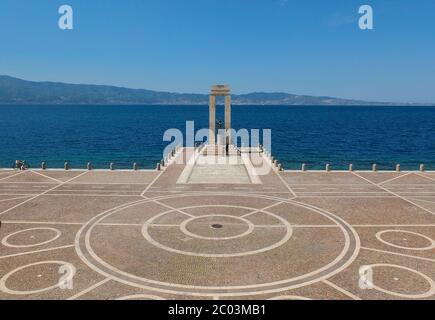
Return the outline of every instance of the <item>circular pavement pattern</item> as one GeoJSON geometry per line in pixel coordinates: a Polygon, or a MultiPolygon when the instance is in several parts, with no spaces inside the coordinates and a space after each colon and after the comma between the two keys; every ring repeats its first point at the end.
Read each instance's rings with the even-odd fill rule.
{"type": "Polygon", "coordinates": [[[303,286],[328,278],[346,268],[357,256],[360,246],[358,235],[352,227],[340,218],[324,210],[294,201],[265,196],[235,195],[188,195],[184,194],[141,200],[105,211],[88,221],[77,233],[75,245],[78,255],[92,269],[109,278],[128,285],[163,293],[197,296],[239,296],[272,293],[303,286]],[[148,208],[157,200],[166,204],[158,213],[148,208]],[[319,225],[303,226],[312,223],[314,217],[318,217],[319,225]],[[142,223],[130,223],[139,219],[142,223]]]}
{"type": "MultiPolygon", "coordinates": [[[[248,220],[243,218],[226,215],[207,215],[205,216],[193,217],[184,221],[180,226],[182,232],[189,236],[207,240],[227,240],[234,239],[245,236],[253,232],[255,226],[248,220]],[[192,232],[188,230],[190,225],[193,225],[192,232]]],[[[145,225],[144,232],[147,233],[147,230],[150,226],[151,222],[149,220],[145,225]]]]}
{"type": "Polygon", "coordinates": [[[71,264],[63,261],[42,261],[34,263],[21,266],[9,272],[0,279],[0,290],[6,293],[16,295],[27,295],[40,293],[54,289],[59,287],[59,276],[58,271],[61,266],[67,266],[70,268],[74,268],[71,264]],[[24,282],[26,286],[26,290],[21,290],[17,288],[9,288],[7,284],[8,280],[14,276],[22,281],[13,280],[14,283],[24,282]],[[46,287],[29,289],[28,286],[32,286],[34,281],[38,283],[48,281],[55,282],[51,285],[46,287]],[[22,272],[27,269],[37,269],[38,271],[28,272],[30,271],[22,272]],[[25,277],[31,275],[34,279],[26,279],[25,277]],[[53,268],[53,265],[57,265],[60,267],[53,268]]]}
{"type": "Polygon", "coordinates": [[[312,300],[312,299],[300,296],[297,296],[285,295],[283,296],[279,296],[273,297],[267,300],[312,300]]]}
{"type": "Polygon", "coordinates": [[[43,245],[54,241],[61,236],[61,231],[54,228],[43,227],[39,228],[32,228],[18,231],[10,234],[3,238],[1,242],[4,246],[16,248],[29,248],[43,245]]]}
{"type": "Polygon", "coordinates": [[[135,294],[137,295],[132,295],[120,297],[114,300],[166,300],[158,296],[153,295],[141,294],[135,294]]]}
{"type": "MultiPolygon", "coordinates": [[[[190,237],[206,240],[215,240],[202,247],[198,245],[196,253],[188,250],[193,246],[191,241],[180,247],[184,243],[179,243],[176,238],[178,234],[156,233],[153,238],[151,230],[154,225],[155,220],[174,211],[164,212],[148,220],[142,227],[142,233],[145,239],[157,247],[170,252],[186,255],[202,257],[232,257],[252,255],[271,250],[280,246],[288,241],[292,234],[292,228],[288,221],[274,214],[254,208],[244,207],[239,207],[256,213],[260,212],[269,216],[275,220],[275,224],[269,226],[280,233],[275,242],[273,237],[271,237],[271,242],[266,245],[264,241],[257,244],[251,242],[243,250],[243,240],[231,246],[224,246],[215,241],[231,240],[245,237],[254,233],[256,227],[250,220],[240,217],[221,214],[200,215],[202,216],[187,218],[178,226],[182,233],[190,237]],[[190,225],[195,231],[188,231],[190,225]],[[167,245],[161,243],[175,241],[167,245]],[[227,251],[219,254],[215,251],[227,251]],[[161,242],[154,239],[159,237],[161,242]]],[[[212,210],[216,208],[215,206],[201,206],[201,210],[212,210]]],[[[179,209],[183,212],[194,207],[188,207],[179,209]]],[[[220,211],[225,207],[219,206],[220,211]]],[[[251,238],[255,239],[255,235],[251,238]]]]}
{"type": "MultiPolygon", "coordinates": [[[[390,270],[385,274],[384,272],[383,277],[393,278],[397,273],[397,272],[394,273],[391,269],[395,269],[404,274],[402,278],[407,279],[411,279],[411,277],[416,277],[414,282],[420,281],[426,283],[428,288],[426,292],[416,293],[404,293],[387,289],[377,285],[377,280],[370,284],[372,288],[380,292],[384,293],[398,297],[408,299],[421,299],[429,297],[435,294],[435,283],[431,278],[424,274],[416,270],[403,266],[392,264],[373,264],[369,266],[374,269],[387,268],[390,270]]],[[[400,281],[400,278],[396,278],[395,281],[400,281]]],[[[400,287],[400,283],[398,283],[398,287],[400,287]]],[[[419,284],[418,288],[422,287],[419,284]]]]}
{"type": "Polygon", "coordinates": [[[402,230],[384,230],[376,234],[376,238],[381,242],[395,248],[410,250],[417,250],[421,251],[430,250],[435,248],[435,241],[432,239],[422,234],[414,232],[402,230]],[[387,240],[382,237],[385,236],[390,236],[392,239],[387,240]],[[415,243],[419,244],[422,243],[422,246],[416,246],[415,243]],[[410,242],[415,244],[413,245],[406,244],[410,242]]]}

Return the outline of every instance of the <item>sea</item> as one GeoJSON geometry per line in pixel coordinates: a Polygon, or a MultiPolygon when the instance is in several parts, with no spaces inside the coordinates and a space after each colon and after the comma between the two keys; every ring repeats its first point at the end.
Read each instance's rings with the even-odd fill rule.
{"type": "MultiPolygon", "coordinates": [[[[435,107],[390,106],[232,106],[232,125],[234,129],[271,129],[271,152],[286,169],[299,169],[304,162],[308,169],[323,169],[327,162],[334,169],[346,169],[352,162],[356,170],[368,170],[375,162],[380,169],[393,170],[396,164],[400,164],[404,170],[417,170],[420,164],[425,164],[428,170],[435,170],[435,107]]],[[[71,168],[85,168],[90,161],[94,168],[107,169],[112,161],[118,169],[129,169],[136,162],[141,169],[153,169],[163,156],[164,149],[170,142],[162,139],[167,129],[178,129],[185,134],[187,121],[194,121],[195,130],[208,128],[208,106],[95,106],[91,105],[67,106],[14,105],[0,107],[0,168],[11,168],[16,159],[25,160],[31,168],[38,168],[43,160],[49,168],[62,168],[65,161],[70,163],[71,168]]],[[[218,106],[217,119],[224,120],[224,106],[218,106]]]]}

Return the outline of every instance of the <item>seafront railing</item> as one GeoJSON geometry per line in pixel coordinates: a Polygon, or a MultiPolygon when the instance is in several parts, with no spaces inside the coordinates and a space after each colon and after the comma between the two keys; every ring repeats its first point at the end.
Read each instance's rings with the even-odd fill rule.
{"type": "MultiPolygon", "coordinates": [[[[240,148],[236,148],[240,156],[243,153],[257,153],[262,154],[263,157],[275,171],[324,172],[354,172],[352,171],[365,172],[432,172],[435,170],[427,170],[426,165],[421,163],[416,169],[404,170],[403,169],[401,164],[397,164],[389,169],[380,169],[377,163],[372,164],[370,169],[362,170],[358,170],[354,164],[350,163],[347,170],[339,169],[334,169],[332,164],[328,163],[324,164],[324,169],[320,169],[316,166],[311,169],[309,167],[306,163],[302,163],[299,169],[284,169],[284,165],[269,151],[261,145],[256,147],[247,149],[240,148]]],[[[174,162],[179,152],[183,150],[182,145],[177,145],[168,152],[156,165],[155,169],[141,169],[136,161],[129,169],[117,169],[115,162],[110,162],[107,169],[95,168],[91,162],[87,162],[86,168],[73,168],[68,160],[64,162],[63,168],[49,168],[47,161],[42,161],[38,170],[86,170],[90,171],[94,170],[115,171],[129,171],[154,170],[161,171],[165,169],[174,162]]],[[[16,160],[13,169],[18,170],[26,170],[31,169],[24,160],[16,160]]],[[[205,141],[194,146],[195,152],[199,152],[208,146],[205,141]]],[[[10,170],[10,168],[0,168],[0,170],[10,170]]]]}
{"type": "Polygon", "coordinates": [[[380,170],[377,163],[372,164],[371,170],[356,170],[355,164],[350,163],[347,170],[334,170],[330,163],[325,164],[324,170],[315,169],[309,170],[308,166],[305,162],[301,164],[300,170],[285,170],[283,164],[279,162],[277,158],[270,152],[261,145],[258,147],[274,169],[278,171],[296,171],[307,172],[305,171],[317,172],[322,171],[329,172],[333,171],[338,172],[350,171],[349,172],[357,171],[362,172],[366,171],[379,172],[411,172],[415,171],[416,172],[427,172],[425,164],[420,164],[419,167],[414,170],[402,170],[401,164],[397,164],[389,170],[380,170]]]}

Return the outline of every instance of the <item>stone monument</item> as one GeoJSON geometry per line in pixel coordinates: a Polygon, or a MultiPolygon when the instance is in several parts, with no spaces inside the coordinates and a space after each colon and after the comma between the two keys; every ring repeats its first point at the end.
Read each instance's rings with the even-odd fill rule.
{"type": "Polygon", "coordinates": [[[215,85],[211,87],[209,103],[209,132],[210,130],[209,139],[209,145],[216,145],[216,96],[224,96],[225,102],[225,137],[224,141],[227,140],[230,145],[232,143],[231,136],[231,100],[230,89],[228,85],[215,85]]]}

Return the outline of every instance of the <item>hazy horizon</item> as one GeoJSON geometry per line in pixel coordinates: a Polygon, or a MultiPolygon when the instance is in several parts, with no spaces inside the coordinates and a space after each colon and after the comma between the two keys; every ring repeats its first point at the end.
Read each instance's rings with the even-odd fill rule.
{"type": "Polygon", "coordinates": [[[435,1],[424,0],[414,3],[405,0],[389,1],[368,1],[374,11],[374,30],[362,30],[358,29],[359,7],[366,2],[334,0],[329,2],[289,0],[229,1],[170,0],[158,1],[89,2],[84,0],[23,2],[3,0],[0,12],[0,28],[1,44],[0,73],[30,81],[46,81],[70,83],[110,85],[131,88],[184,93],[208,93],[210,85],[216,83],[228,83],[235,94],[255,92],[282,92],[300,95],[324,96],[367,101],[409,103],[435,103],[435,65],[432,60],[435,55],[435,43],[433,39],[435,27],[435,1]],[[74,8],[74,30],[59,30],[58,25],[58,7],[66,3],[74,8]]]}

